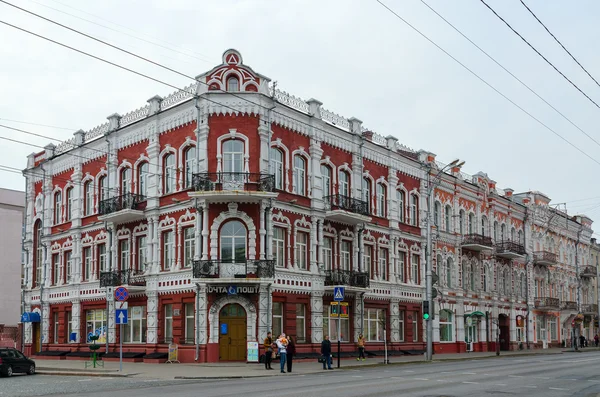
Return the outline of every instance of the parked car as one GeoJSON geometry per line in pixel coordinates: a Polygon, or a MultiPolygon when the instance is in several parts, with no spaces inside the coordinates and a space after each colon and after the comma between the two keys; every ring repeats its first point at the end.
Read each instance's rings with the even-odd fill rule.
{"type": "Polygon", "coordinates": [[[36,371],[36,365],[34,361],[28,358],[18,350],[13,348],[0,348],[0,375],[8,377],[12,376],[15,373],[25,373],[30,375],[34,375],[36,371]]]}

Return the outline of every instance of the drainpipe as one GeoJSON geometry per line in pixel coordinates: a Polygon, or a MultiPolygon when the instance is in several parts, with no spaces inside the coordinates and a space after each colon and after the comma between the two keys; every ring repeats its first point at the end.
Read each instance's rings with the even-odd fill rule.
{"type": "MultiPolygon", "coordinates": [[[[200,302],[199,294],[200,292],[200,284],[196,282],[196,321],[195,344],[195,361],[197,362],[199,359],[199,349],[200,327],[200,319],[198,314],[198,310],[200,302]]],[[[202,222],[203,222],[203,207],[198,208],[197,203],[197,198],[195,204],[197,209],[200,222],[200,230],[202,230],[204,226],[202,222]]],[[[199,257],[202,258],[203,240],[202,232],[200,234],[200,240],[199,257]]]]}

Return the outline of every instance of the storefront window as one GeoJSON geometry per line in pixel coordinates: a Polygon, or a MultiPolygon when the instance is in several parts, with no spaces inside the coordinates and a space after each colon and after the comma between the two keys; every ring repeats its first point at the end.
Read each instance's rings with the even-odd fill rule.
{"type": "Polygon", "coordinates": [[[193,303],[185,303],[185,318],[186,316],[185,325],[185,343],[187,344],[194,343],[195,339],[195,308],[193,303]]]}
{"type": "Polygon", "coordinates": [[[386,314],[384,309],[365,309],[364,320],[364,335],[367,341],[384,341],[384,336],[385,314],[386,314]]]}
{"type": "Polygon", "coordinates": [[[399,340],[400,342],[404,342],[404,334],[405,316],[405,312],[402,310],[400,310],[399,315],[399,340]]]}
{"type": "Polygon", "coordinates": [[[123,326],[123,343],[146,343],[146,334],[147,330],[146,315],[146,306],[130,306],[128,310],[128,323],[123,326]]]}
{"type": "MultiPolygon", "coordinates": [[[[97,309],[95,310],[88,310],[86,313],[86,343],[92,343],[92,340],[89,338],[93,335],[97,335],[100,337],[97,341],[98,345],[106,342],[106,311],[103,309],[97,309]]],[[[71,323],[71,318],[69,318],[69,323],[71,323]]],[[[72,331],[70,329],[69,338],[72,331]]]]}
{"type": "Polygon", "coordinates": [[[445,310],[441,310],[439,316],[440,342],[452,342],[454,338],[453,327],[453,316],[451,311],[445,310]]]}
{"type": "Polygon", "coordinates": [[[164,342],[167,343],[171,343],[173,336],[173,308],[172,304],[168,304],[164,306],[164,327],[165,325],[164,334],[165,335],[164,342]]]}
{"type": "Polygon", "coordinates": [[[282,333],[283,329],[283,303],[279,302],[273,302],[273,325],[272,334],[275,340],[282,333]]]}
{"type": "Polygon", "coordinates": [[[556,317],[550,317],[548,320],[549,337],[550,341],[556,341],[558,340],[557,327],[557,321],[556,317]]]}
{"type": "Polygon", "coordinates": [[[418,325],[419,313],[418,311],[413,311],[413,320],[412,325],[413,329],[413,342],[418,342],[419,338],[419,329],[418,325]]]}
{"type": "Polygon", "coordinates": [[[306,304],[296,304],[296,342],[300,343],[304,343],[306,339],[305,335],[306,323],[306,304]]]}
{"type": "Polygon", "coordinates": [[[342,320],[340,325],[341,329],[341,335],[340,342],[349,342],[349,319],[347,318],[338,319],[337,317],[330,317],[330,306],[325,304],[323,311],[323,335],[329,335],[332,342],[338,342],[338,321],[342,320]]]}

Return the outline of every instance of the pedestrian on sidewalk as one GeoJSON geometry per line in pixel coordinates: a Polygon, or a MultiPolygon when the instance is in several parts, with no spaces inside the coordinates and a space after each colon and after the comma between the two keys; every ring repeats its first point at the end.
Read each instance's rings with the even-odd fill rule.
{"type": "Polygon", "coordinates": [[[326,369],[326,363],[328,368],[327,369],[332,370],[331,344],[330,340],[328,335],[327,334],[321,344],[321,354],[323,357],[323,370],[327,370],[326,369]]]}
{"type": "Polygon", "coordinates": [[[599,336],[597,333],[594,337],[594,339],[595,347],[598,348],[600,340],[599,341],[599,336]]]}
{"type": "Polygon", "coordinates": [[[281,373],[285,373],[284,367],[286,363],[287,355],[287,351],[288,341],[286,337],[285,333],[282,333],[280,337],[278,338],[276,342],[278,349],[280,357],[280,367],[281,373]]]}
{"type": "Polygon", "coordinates": [[[290,373],[292,372],[293,357],[296,353],[296,347],[294,342],[291,336],[288,336],[287,354],[287,372],[290,373]]]}
{"type": "Polygon", "coordinates": [[[360,333],[358,337],[358,339],[357,343],[359,356],[357,357],[357,361],[358,361],[362,358],[363,362],[365,359],[365,353],[364,355],[365,349],[365,339],[362,333],[360,333]]]}
{"type": "Polygon", "coordinates": [[[271,365],[273,353],[273,349],[272,344],[273,346],[272,333],[268,331],[267,336],[264,340],[263,344],[265,349],[265,362],[264,360],[266,370],[272,370],[271,365]]]}

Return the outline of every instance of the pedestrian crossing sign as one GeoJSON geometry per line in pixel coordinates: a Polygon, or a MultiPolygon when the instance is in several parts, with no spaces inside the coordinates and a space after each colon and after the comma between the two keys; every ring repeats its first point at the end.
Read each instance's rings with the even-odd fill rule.
{"type": "Polygon", "coordinates": [[[337,286],[335,287],[334,288],[334,301],[344,301],[344,298],[345,288],[341,286],[337,286]]]}

